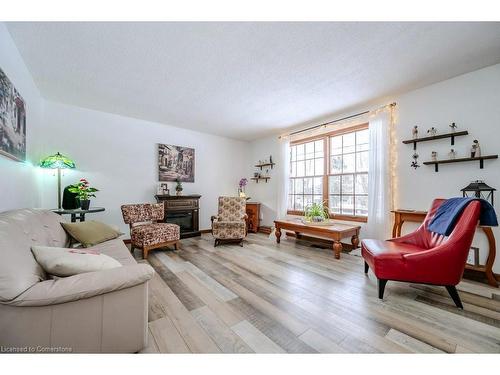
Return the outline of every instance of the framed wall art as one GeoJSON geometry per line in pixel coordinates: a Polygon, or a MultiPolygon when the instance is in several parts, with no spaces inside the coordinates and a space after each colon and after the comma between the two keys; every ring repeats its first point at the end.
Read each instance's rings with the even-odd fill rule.
{"type": "Polygon", "coordinates": [[[160,144],[158,146],[158,159],[159,181],[174,181],[179,180],[182,182],[194,182],[195,150],[191,148],[172,145],[160,144]]]}
{"type": "Polygon", "coordinates": [[[24,100],[1,68],[0,70],[0,154],[19,161],[26,161],[26,106],[24,100]]]}

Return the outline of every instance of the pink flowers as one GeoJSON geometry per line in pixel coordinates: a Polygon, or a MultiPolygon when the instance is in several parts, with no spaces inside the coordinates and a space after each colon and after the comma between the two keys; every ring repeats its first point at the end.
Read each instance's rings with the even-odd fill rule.
{"type": "Polygon", "coordinates": [[[85,178],[81,178],[77,184],[72,185],[69,189],[70,192],[75,193],[77,194],[79,199],[82,200],[88,200],[90,196],[91,197],[95,197],[94,193],[98,191],[98,189],[92,187],[91,188],[89,183],[85,178]]]}

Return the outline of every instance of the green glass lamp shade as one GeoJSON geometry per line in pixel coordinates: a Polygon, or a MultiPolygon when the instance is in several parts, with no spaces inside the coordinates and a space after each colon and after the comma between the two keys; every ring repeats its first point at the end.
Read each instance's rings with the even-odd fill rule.
{"type": "Polygon", "coordinates": [[[74,169],[75,167],[75,163],[70,159],[63,155],[58,152],[55,154],[47,157],[40,162],[40,168],[57,169],[74,169]]]}

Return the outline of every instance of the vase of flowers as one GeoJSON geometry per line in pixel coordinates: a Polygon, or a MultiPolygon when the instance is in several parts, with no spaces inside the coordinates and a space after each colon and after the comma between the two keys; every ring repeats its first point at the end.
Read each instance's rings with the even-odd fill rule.
{"type": "Polygon", "coordinates": [[[177,178],[176,181],[176,186],[175,191],[176,189],[176,195],[179,196],[182,194],[182,190],[183,190],[182,184],[179,178],[177,178]]]}
{"type": "Polygon", "coordinates": [[[247,186],[248,180],[247,178],[241,178],[239,182],[239,186],[238,193],[240,197],[246,198],[245,189],[246,184],[247,186]]]}
{"type": "Polygon", "coordinates": [[[88,210],[90,206],[90,197],[95,197],[95,192],[99,191],[97,188],[91,187],[89,183],[85,178],[81,178],[78,183],[72,185],[68,190],[71,192],[76,194],[79,201],[80,201],[80,205],[82,210],[88,210]]]}

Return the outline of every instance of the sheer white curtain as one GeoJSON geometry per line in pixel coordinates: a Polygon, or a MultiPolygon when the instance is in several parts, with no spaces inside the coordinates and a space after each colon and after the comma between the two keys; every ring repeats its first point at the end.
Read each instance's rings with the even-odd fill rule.
{"type": "Polygon", "coordinates": [[[290,168],[290,138],[287,136],[282,136],[279,141],[280,143],[280,150],[278,160],[279,164],[277,165],[278,173],[278,186],[277,199],[278,197],[277,206],[277,219],[284,219],[287,215],[287,206],[289,186],[290,168]]]}
{"type": "Polygon", "coordinates": [[[365,229],[362,234],[364,238],[385,239],[389,238],[390,230],[390,211],[392,208],[392,192],[391,173],[390,169],[391,163],[391,110],[384,110],[370,117],[369,124],[369,166],[368,189],[369,202],[368,203],[368,221],[365,229]]]}

